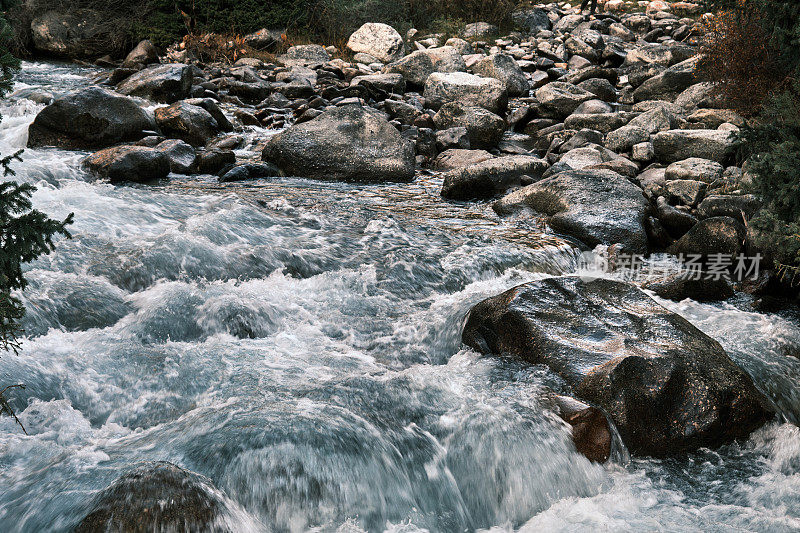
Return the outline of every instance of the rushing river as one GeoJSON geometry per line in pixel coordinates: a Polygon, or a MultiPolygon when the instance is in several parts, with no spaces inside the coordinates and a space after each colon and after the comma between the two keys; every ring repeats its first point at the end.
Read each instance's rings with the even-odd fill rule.
{"type": "MultiPolygon", "coordinates": [[[[606,465],[591,463],[573,449],[567,426],[540,404],[543,391],[564,385],[545,369],[478,355],[460,344],[463,316],[475,302],[525,281],[575,270],[577,251],[539,227],[497,220],[486,204],[456,205],[440,201],[436,176],[420,176],[413,184],[370,186],[279,179],[222,187],[210,178],[175,177],[167,182],[142,186],[116,186],[92,181],[79,167],[85,153],[27,149],[15,179],[35,184],[34,206],[57,218],[74,211],[73,240],[59,240],[56,252],[27,267],[25,335],[21,355],[1,354],[0,386],[23,382],[27,388],[8,394],[29,436],[9,417],[0,418],[0,531],[68,531],[84,517],[95,494],[138,461],[165,460],[207,476],[227,495],[237,531],[625,531],[797,531],[800,527],[800,431],[794,424],[775,422],[754,433],[748,441],[671,460],[618,459],[606,465]]],[[[787,354],[800,348],[800,326],[790,314],[754,314],[741,294],[729,303],[662,302],[717,339],[775,403],[786,420],[800,422],[800,360],[787,354]]],[[[92,70],[63,65],[25,63],[17,87],[41,87],[56,94],[90,83],[92,70]]],[[[24,98],[3,102],[0,153],[6,154],[25,146],[27,127],[42,106],[24,98]]],[[[255,140],[268,134],[254,129],[248,135],[255,140]]]]}

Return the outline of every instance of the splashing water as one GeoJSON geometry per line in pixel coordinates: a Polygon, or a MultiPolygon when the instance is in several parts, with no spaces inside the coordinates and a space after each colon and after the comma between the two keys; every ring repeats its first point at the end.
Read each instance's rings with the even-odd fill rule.
{"type": "MultiPolygon", "coordinates": [[[[575,451],[566,424],[539,404],[542,391],[564,387],[547,369],[479,355],[460,346],[460,331],[465,314],[472,304],[522,282],[574,270],[578,253],[551,234],[496,219],[487,205],[444,204],[438,197],[438,178],[424,175],[413,184],[372,186],[281,180],[222,186],[209,179],[173,176],[169,182],[145,186],[115,186],[91,181],[80,169],[82,153],[45,149],[26,151],[16,178],[36,185],[35,206],[56,218],[75,211],[74,240],[59,242],[56,252],[29,266],[23,353],[0,358],[0,383],[26,383],[9,397],[30,435],[26,437],[12,419],[0,418],[0,531],[69,531],[87,514],[93,496],[138,461],[165,460],[207,476],[229,498],[236,530],[303,531],[642,531],[793,531],[800,528],[800,433],[791,423],[771,423],[745,442],[669,460],[635,459],[624,464],[594,465],[575,451]]],[[[791,422],[800,420],[800,361],[785,354],[800,343],[800,330],[791,317],[750,313],[744,305],[661,302],[719,340],[791,422]]],[[[56,94],[90,83],[91,68],[25,63],[19,87],[41,87],[56,94]]],[[[41,106],[23,98],[6,102],[0,132],[0,154],[25,146],[27,126],[41,106]]]]}

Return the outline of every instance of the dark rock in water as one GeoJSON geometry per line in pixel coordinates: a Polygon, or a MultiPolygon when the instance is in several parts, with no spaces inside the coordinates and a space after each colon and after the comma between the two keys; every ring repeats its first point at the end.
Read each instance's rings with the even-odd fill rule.
{"type": "Polygon", "coordinates": [[[573,441],[577,451],[593,461],[603,463],[607,461],[611,454],[612,438],[611,429],[605,414],[600,409],[588,405],[573,398],[555,395],[549,398],[554,404],[558,413],[572,428],[573,441]]]}
{"type": "Polygon", "coordinates": [[[170,171],[179,174],[189,174],[195,169],[196,154],[195,150],[192,146],[185,142],[177,139],[169,139],[159,143],[155,146],[155,150],[165,153],[169,159],[170,171]]]}
{"type": "Polygon", "coordinates": [[[675,301],[681,301],[687,298],[702,302],[726,300],[734,295],[733,289],[729,282],[722,277],[717,278],[711,277],[706,273],[700,274],[687,274],[674,274],[666,278],[644,283],[643,288],[651,290],[663,298],[675,301]]]}
{"type": "Polygon", "coordinates": [[[171,103],[190,96],[191,87],[193,78],[190,67],[184,64],[175,63],[154,66],[144,69],[132,75],[120,83],[116,88],[120,93],[130,96],[135,96],[148,99],[156,102],[171,103]]]}
{"type": "Polygon", "coordinates": [[[215,101],[211,98],[192,98],[184,100],[185,103],[197,106],[202,108],[208,112],[213,117],[221,131],[230,132],[234,130],[233,125],[224,114],[215,101]]]}
{"type": "Polygon", "coordinates": [[[644,221],[649,205],[639,188],[618,173],[607,170],[580,170],[560,173],[512,192],[494,204],[494,209],[501,217],[527,208],[547,216],[550,227],[556,231],[579,239],[590,247],[600,244],[610,245],[620,242],[626,252],[644,254],[647,250],[647,239],[644,226],[644,221]]]}
{"type": "Polygon", "coordinates": [[[670,248],[670,252],[677,255],[692,256],[699,256],[706,260],[713,254],[721,254],[731,257],[738,255],[744,248],[746,237],[746,231],[742,223],[730,217],[712,217],[701,221],[693,227],[670,248]]]}
{"type": "Polygon", "coordinates": [[[174,138],[178,138],[194,146],[202,146],[219,133],[220,129],[216,120],[204,108],[182,101],[169,106],[156,109],[155,118],[158,125],[165,135],[174,138]]]}
{"type": "Polygon", "coordinates": [[[121,142],[138,140],[144,136],[144,132],[155,129],[155,123],[151,115],[139,106],[131,99],[99,87],[89,87],[59,97],[38,114],[29,128],[27,145],[31,147],[52,146],[69,149],[82,149],[101,148],[121,142]]]}
{"type": "Polygon", "coordinates": [[[494,158],[452,170],[445,174],[441,194],[445,198],[457,200],[480,199],[490,198],[505,191],[511,187],[520,184],[523,176],[528,176],[534,179],[540,178],[549,165],[543,160],[532,156],[519,155],[494,158]]]}
{"type": "Polygon", "coordinates": [[[104,149],[89,156],[83,162],[83,167],[99,177],[109,179],[112,183],[124,181],[145,182],[164,178],[170,173],[170,160],[165,152],[142,146],[118,146],[104,149]]]}
{"type": "Polygon", "coordinates": [[[198,172],[205,174],[217,174],[224,170],[229,170],[236,162],[236,158],[235,154],[232,150],[212,148],[201,153],[198,159],[198,172]]]}
{"type": "Polygon", "coordinates": [[[347,105],[328,110],[313,120],[294,126],[272,137],[263,150],[262,159],[276,164],[284,174],[317,179],[372,182],[391,181],[409,181],[413,179],[415,167],[415,148],[413,143],[402,138],[397,129],[387,121],[379,111],[357,105],[347,105]]]}
{"type": "Polygon", "coordinates": [[[470,310],[463,333],[464,343],[486,354],[509,354],[534,364],[544,364],[564,378],[579,398],[602,408],[612,419],[630,452],[641,455],[666,456],[706,446],[717,446],[738,438],[744,438],[773,416],[766,400],[755,387],[750,377],[732,362],[719,344],[678,315],[660,306],[633,284],[604,279],[584,281],[576,276],[546,279],[521,285],[478,304],[470,310]]]}
{"type": "Polygon", "coordinates": [[[212,483],[208,478],[166,462],[154,462],[141,464],[115,481],[98,495],[89,513],[75,529],[74,533],[172,531],[202,531],[221,532],[232,531],[219,517],[226,514],[227,499],[212,483]]]}
{"type": "Polygon", "coordinates": [[[248,163],[234,167],[218,179],[222,182],[232,182],[245,180],[266,178],[280,175],[280,171],[275,165],[268,163],[248,163]]]}

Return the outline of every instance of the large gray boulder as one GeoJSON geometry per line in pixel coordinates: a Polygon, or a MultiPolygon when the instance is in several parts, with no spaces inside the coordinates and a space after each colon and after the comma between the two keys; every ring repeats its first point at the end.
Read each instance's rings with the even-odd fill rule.
{"type": "Polygon", "coordinates": [[[555,231],[574,237],[591,247],[601,244],[609,245],[619,243],[627,253],[643,254],[647,252],[647,240],[644,223],[649,204],[639,188],[618,173],[608,170],[585,170],[562,172],[512,192],[496,202],[492,207],[499,215],[504,216],[528,209],[546,216],[548,225],[555,231]]]}
{"type": "Polygon", "coordinates": [[[33,48],[40,53],[65,59],[82,58],[101,55],[108,53],[107,44],[112,38],[113,29],[109,27],[106,16],[98,10],[69,7],[71,8],[50,10],[39,14],[32,19],[30,26],[33,48]]]}
{"type": "Polygon", "coordinates": [[[711,183],[721,178],[724,172],[724,168],[721,164],[707,159],[697,158],[689,158],[689,159],[678,161],[669,165],[665,171],[665,180],[693,180],[711,183]]]}
{"type": "Polygon", "coordinates": [[[142,40],[137,45],[126,57],[123,63],[123,68],[135,68],[139,66],[144,66],[159,62],[159,56],[157,48],[148,40],[142,40]]]}
{"type": "Polygon", "coordinates": [[[156,109],[155,114],[156,121],[162,132],[168,137],[180,139],[194,146],[203,146],[212,138],[220,132],[220,127],[212,115],[202,107],[182,101],[169,106],[156,109]]]}
{"type": "Polygon", "coordinates": [[[405,46],[402,37],[395,29],[388,25],[380,23],[365,23],[349,37],[347,44],[347,48],[355,53],[366,53],[382,62],[387,63],[402,58],[405,51],[405,46]]]}
{"type": "Polygon", "coordinates": [[[594,94],[572,84],[564,82],[552,82],[536,90],[535,96],[540,103],[556,111],[565,117],[573,112],[581,103],[595,98],[594,94]]]}
{"type": "Polygon", "coordinates": [[[104,149],[89,156],[83,161],[83,167],[97,177],[107,179],[113,183],[125,181],[144,182],[165,178],[170,173],[170,159],[165,152],[150,147],[122,145],[104,149]]]}
{"type": "Polygon", "coordinates": [[[657,133],[652,140],[657,159],[666,163],[670,163],[691,158],[701,158],[723,163],[734,153],[735,136],[729,131],[721,130],[670,130],[657,133]]]}
{"type": "Polygon", "coordinates": [[[372,182],[393,181],[409,181],[413,179],[415,167],[414,144],[402,138],[397,129],[388,122],[380,112],[357,105],[346,105],[326,111],[315,119],[293,126],[271,138],[262,152],[263,160],[274,163],[284,174],[317,179],[372,182]]]}
{"type": "Polygon", "coordinates": [[[298,45],[290,47],[285,53],[277,58],[280,63],[286,66],[301,66],[310,68],[314,68],[322,65],[326,63],[331,59],[329,54],[324,47],[314,44],[298,45]]]}
{"type": "Polygon", "coordinates": [[[129,98],[103,88],[93,86],[69,93],[56,99],[39,113],[28,128],[28,147],[53,146],[69,149],[83,149],[100,148],[127,141],[134,141],[143,137],[145,131],[156,129],[153,117],[129,98]]]}
{"type": "Polygon", "coordinates": [[[193,78],[190,67],[184,64],[176,63],[170,63],[146,68],[128,77],[116,87],[119,92],[126,95],[139,97],[162,103],[171,103],[189,96],[193,78]]]}
{"type": "Polygon", "coordinates": [[[451,102],[459,102],[465,105],[482,107],[496,113],[502,113],[507,105],[507,94],[505,86],[502,82],[493,78],[486,78],[462,72],[452,73],[434,73],[429,76],[425,84],[424,96],[428,104],[432,109],[436,110],[446,103],[451,102]]]}
{"type": "Polygon", "coordinates": [[[501,139],[505,130],[505,121],[497,115],[481,107],[467,106],[459,102],[449,102],[441,107],[433,118],[434,123],[438,129],[443,130],[455,127],[466,127],[472,148],[491,148],[496,146],[501,139]]]}
{"type": "Polygon", "coordinates": [[[750,376],[733,363],[718,342],[707,336],[683,318],[659,305],[633,284],[605,279],[585,280],[578,277],[562,277],[530,282],[479,303],[469,313],[463,333],[463,342],[482,353],[510,355],[531,363],[545,365],[563,378],[579,398],[601,408],[611,417],[628,449],[636,455],[666,456],[703,447],[718,446],[736,439],[745,438],[773,416],[766,400],[754,386],[750,376]]]}
{"type": "Polygon", "coordinates": [[[165,462],[140,463],[97,495],[88,514],[73,531],[77,533],[92,533],[103,531],[211,531],[219,533],[234,531],[223,524],[236,522],[225,518],[235,506],[223,493],[216,489],[208,478],[165,462]]]}
{"type": "Polygon", "coordinates": [[[514,59],[514,58],[507,54],[500,53],[490,55],[482,59],[472,66],[473,72],[478,75],[499,80],[504,83],[509,96],[514,96],[527,95],[530,89],[530,86],[525,74],[514,59]]]}
{"type": "Polygon", "coordinates": [[[691,86],[696,82],[695,76],[696,58],[693,58],[674,65],[663,72],[649,79],[643,83],[634,91],[633,95],[636,102],[651,100],[659,100],[674,101],[678,95],[691,86]]]}
{"type": "Polygon", "coordinates": [[[455,169],[445,173],[441,194],[445,198],[457,200],[483,199],[490,198],[502,193],[511,187],[520,185],[523,176],[527,176],[531,179],[539,179],[548,167],[547,162],[536,157],[523,155],[501,157],[490,159],[467,166],[455,169]]]}
{"type": "Polygon", "coordinates": [[[517,28],[525,32],[532,34],[536,34],[540,31],[545,30],[550,30],[552,27],[552,23],[546,11],[541,8],[529,8],[518,10],[512,13],[512,19],[517,28]]]}
{"type": "Polygon", "coordinates": [[[449,46],[416,51],[384,67],[384,73],[397,73],[402,75],[408,83],[421,87],[424,86],[430,74],[437,72],[446,73],[466,71],[467,67],[461,54],[454,48],[449,46]]]}

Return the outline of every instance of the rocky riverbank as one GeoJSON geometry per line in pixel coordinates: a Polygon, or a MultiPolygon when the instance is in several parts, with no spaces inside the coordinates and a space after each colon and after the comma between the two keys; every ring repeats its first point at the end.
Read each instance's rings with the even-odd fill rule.
{"type": "MultiPolygon", "coordinates": [[[[349,38],[346,51],[314,44],[293,46],[270,62],[246,57],[231,65],[201,63],[177,46],[164,57],[146,41],[97,79],[95,86],[57,97],[33,89],[16,95],[48,103],[28,129],[28,146],[93,151],[81,164],[92,176],[115,183],[169,179],[170,174],[215,176],[223,182],[294,176],[314,179],[372,183],[413,181],[420,172],[442,173],[441,202],[487,202],[498,216],[537,220],[586,249],[600,248],[617,264],[658,251],[696,257],[702,269],[726,274],[694,281],[678,276],[645,287],[668,299],[724,300],[734,294],[731,281],[736,258],[764,252],[752,247],[747,221],[759,207],[759,198],[746,193],[748,171],[734,164],[734,134],[746,121],[728,108],[697,73],[697,20],[682,16],[702,13],[698,4],[646,2],[644,13],[614,14],[619,0],[610,0],[601,16],[587,16],[566,5],[540,5],[515,12],[516,31],[503,35],[487,23],[469,24],[461,36],[401,34],[385,24],[366,24],[349,38]],[[246,128],[264,129],[256,161],[240,156],[246,128]]],[[[526,283],[475,305],[467,316],[462,341],[479,352],[541,365],[564,381],[569,397],[552,394],[554,409],[572,428],[575,447],[594,462],[611,458],[614,435],[635,455],[664,457],[721,445],[747,436],[774,416],[775,407],[716,341],[658,303],[633,283],[570,276],[526,283]]],[[[167,493],[184,494],[159,520],[179,527],[212,526],[227,530],[217,516],[225,498],[206,479],[169,465],[156,464],[123,477],[100,496],[82,526],[88,530],[110,524],[119,490],[155,483],[167,493]]],[[[769,271],[736,286],[758,294],[768,294],[776,283],[769,271]]],[[[151,518],[126,508],[126,525],[151,518]]]]}

